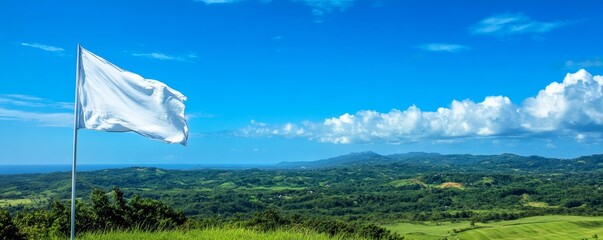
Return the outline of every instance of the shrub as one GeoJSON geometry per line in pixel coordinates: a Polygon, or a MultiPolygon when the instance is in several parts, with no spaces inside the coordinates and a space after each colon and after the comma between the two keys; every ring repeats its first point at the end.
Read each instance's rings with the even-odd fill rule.
{"type": "Polygon", "coordinates": [[[18,228],[15,225],[9,212],[4,209],[0,209],[0,239],[13,239],[17,240],[24,239],[26,238],[20,233],[18,228]]]}

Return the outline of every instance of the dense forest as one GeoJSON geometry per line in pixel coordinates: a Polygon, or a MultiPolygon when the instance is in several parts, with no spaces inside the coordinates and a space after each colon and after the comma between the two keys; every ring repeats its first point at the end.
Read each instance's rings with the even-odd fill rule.
{"type": "MultiPolygon", "coordinates": [[[[383,156],[369,151],[312,162],[283,163],[263,168],[222,170],[216,169],[174,170],[140,167],[83,172],[78,175],[78,197],[81,201],[95,203],[109,192],[115,199],[110,201],[112,205],[139,207],[141,202],[148,204],[164,204],[175,209],[173,213],[165,212],[174,226],[189,221],[214,224],[230,222],[263,222],[261,213],[287,224],[316,221],[316,228],[325,222],[340,223],[340,228],[360,229],[352,224],[367,227],[369,223],[377,230],[377,225],[403,221],[451,221],[468,220],[479,222],[516,219],[520,217],[554,214],[589,215],[603,215],[603,154],[571,159],[553,159],[534,156],[526,157],[509,154],[486,156],[414,153],[383,156]],[[183,214],[181,219],[177,213],[183,214]]],[[[70,192],[69,172],[40,174],[0,175],[0,201],[4,214],[17,219],[25,213],[30,213],[40,209],[54,213],[59,206],[66,206],[70,192]]]]}

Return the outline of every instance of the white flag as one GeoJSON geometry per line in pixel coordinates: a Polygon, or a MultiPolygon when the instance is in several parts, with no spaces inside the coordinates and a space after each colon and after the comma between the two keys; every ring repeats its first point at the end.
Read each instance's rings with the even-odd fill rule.
{"type": "Polygon", "coordinates": [[[108,61],[80,47],[80,61],[77,91],[77,128],[111,132],[123,132],[132,131],[149,138],[166,142],[186,145],[188,136],[188,128],[184,112],[185,107],[183,101],[187,100],[183,94],[156,80],[145,79],[139,75],[119,68],[108,61]]]}

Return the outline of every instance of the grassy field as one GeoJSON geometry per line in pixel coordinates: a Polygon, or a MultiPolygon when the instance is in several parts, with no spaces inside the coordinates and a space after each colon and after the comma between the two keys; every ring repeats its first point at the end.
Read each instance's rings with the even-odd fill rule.
{"type": "Polygon", "coordinates": [[[469,240],[508,239],[518,240],[541,239],[553,240],[582,239],[594,239],[593,235],[597,234],[599,239],[603,239],[603,217],[561,216],[538,216],[509,221],[494,222],[488,223],[478,223],[472,229],[469,222],[464,222],[452,223],[448,222],[440,223],[427,222],[419,224],[415,223],[401,223],[383,226],[389,229],[399,233],[410,239],[421,240],[434,240],[449,236],[449,239],[469,240]],[[455,229],[461,232],[455,233],[455,229]]]}
{"type": "Polygon", "coordinates": [[[466,228],[470,227],[470,222],[466,221],[454,223],[448,222],[434,222],[412,223],[399,223],[391,225],[382,226],[393,231],[399,233],[405,237],[410,239],[421,240],[438,240],[446,236],[454,229],[459,229],[466,228]]]}
{"type": "Polygon", "coordinates": [[[208,229],[184,231],[143,232],[133,231],[135,232],[114,232],[104,233],[86,234],[78,237],[78,239],[85,240],[130,240],[134,239],[139,240],[182,240],[187,239],[210,240],[232,240],[236,239],[255,240],[336,240],[351,239],[349,238],[334,238],[326,235],[308,231],[288,231],[282,230],[271,232],[260,232],[242,228],[224,229],[220,227],[215,229],[208,229]]]}
{"type": "Polygon", "coordinates": [[[469,230],[458,234],[459,239],[515,239],[519,240],[538,239],[562,240],[571,239],[594,239],[592,236],[596,234],[603,239],[603,217],[558,216],[542,216],[540,217],[533,217],[509,221],[505,221],[488,224],[477,224],[480,228],[469,230]]]}
{"type": "Polygon", "coordinates": [[[0,207],[10,206],[23,205],[27,205],[32,203],[33,201],[30,199],[0,199],[0,207]]]}

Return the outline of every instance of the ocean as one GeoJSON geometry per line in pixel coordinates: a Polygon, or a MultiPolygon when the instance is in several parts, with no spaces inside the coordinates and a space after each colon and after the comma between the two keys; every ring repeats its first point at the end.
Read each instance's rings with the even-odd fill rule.
{"type": "MultiPolygon", "coordinates": [[[[154,167],[163,169],[180,170],[209,169],[245,169],[266,167],[266,165],[240,164],[202,164],[204,165],[196,164],[92,164],[88,165],[77,165],[77,172],[101,170],[106,169],[116,169],[132,167],[154,167]]],[[[71,172],[71,165],[0,165],[0,175],[17,174],[51,173],[52,172],[71,172]]]]}

